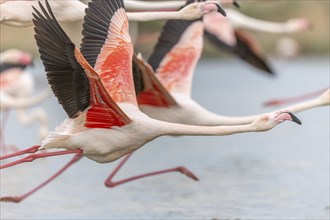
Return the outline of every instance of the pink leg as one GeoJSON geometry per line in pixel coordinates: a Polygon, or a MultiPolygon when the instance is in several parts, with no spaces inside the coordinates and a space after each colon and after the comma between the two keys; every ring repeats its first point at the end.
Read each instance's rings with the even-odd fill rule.
{"type": "Polygon", "coordinates": [[[24,194],[20,196],[8,196],[2,197],[1,196],[0,201],[5,202],[11,202],[18,203],[25,199],[29,196],[43,187],[53,180],[61,174],[66,170],[73,164],[81,159],[83,155],[81,153],[77,153],[65,166],[58,171],[56,173],[41,184],[36,187],[27,193],[24,194]]]}
{"type": "Polygon", "coordinates": [[[316,91],[309,93],[294,97],[287,98],[283,99],[275,99],[265,102],[263,105],[268,107],[273,106],[275,106],[287,104],[292,102],[301,101],[318,96],[319,95],[320,95],[328,89],[323,89],[319,91],[316,91]]]}
{"type": "Polygon", "coordinates": [[[182,166],[170,169],[162,170],[139,175],[128,178],[118,181],[112,181],[113,178],[123,165],[125,164],[132,154],[133,153],[128,153],[118,165],[115,169],[106,180],[105,183],[106,186],[111,188],[127,182],[129,182],[138,179],[150,176],[158,175],[160,174],[172,172],[179,172],[183,174],[196,181],[198,181],[198,178],[190,171],[184,167],[182,167],[182,166]]]}
{"type": "Polygon", "coordinates": [[[35,145],[31,147],[17,152],[14,152],[14,153],[2,156],[0,156],[0,160],[9,159],[7,158],[15,157],[20,155],[29,153],[33,153],[37,152],[40,147],[40,145],[35,145]]]}
{"type": "Polygon", "coordinates": [[[1,166],[0,165],[0,169],[2,169],[17,165],[23,163],[27,162],[31,162],[35,160],[35,159],[42,158],[46,157],[63,155],[67,154],[78,153],[82,153],[82,150],[80,149],[76,149],[72,150],[68,150],[51,152],[42,153],[32,154],[23,158],[17,160],[6,164],[1,166]]]}

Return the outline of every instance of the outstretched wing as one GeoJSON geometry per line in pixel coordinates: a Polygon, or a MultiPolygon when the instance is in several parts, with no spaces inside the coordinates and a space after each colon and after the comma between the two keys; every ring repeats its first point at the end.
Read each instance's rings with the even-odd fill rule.
{"type": "Polygon", "coordinates": [[[93,0],[87,5],[90,6],[86,10],[86,15],[84,19],[83,32],[83,38],[81,46],[81,52],[88,62],[95,70],[100,77],[107,91],[115,102],[126,102],[136,104],[136,99],[134,89],[132,71],[132,66],[133,46],[128,31],[128,19],[124,8],[124,4],[122,0],[110,1],[93,0]]]}
{"type": "MultiPolygon", "coordinates": [[[[170,20],[168,21],[167,21],[162,30],[161,34],[155,47],[154,48],[153,52],[148,59],[148,62],[154,70],[155,72],[159,66],[161,62],[165,57],[177,44],[180,40],[183,34],[186,30],[194,21],[174,20],[170,20]]],[[[195,0],[187,0],[186,4],[184,5],[186,6],[195,2],[195,0]]],[[[204,0],[198,0],[201,1],[206,1],[204,0]]],[[[184,6],[179,9],[179,10],[183,8],[184,6]]],[[[197,19],[200,20],[202,19],[197,19]]]]}
{"type": "Polygon", "coordinates": [[[168,54],[177,44],[180,40],[183,34],[187,29],[194,21],[174,20],[168,20],[162,30],[161,34],[155,47],[152,53],[148,59],[148,63],[152,66],[152,68],[156,71],[162,61],[168,54]]]}
{"type": "Polygon", "coordinates": [[[139,105],[151,105],[161,107],[166,107],[178,105],[172,96],[164,87],[161,83],[156,77],[150,65],[145,62],[142,57],[139,59],[135,54],[133,57],[133,72],[135,88],[139,105]]]}
{"type": "Polygon", "coordinates": [[[53,14],[47,0],[46,1],[47,10],[39,3],[43,16],[39,11],[34,8],[36,14],[33,14],[36,34],[35,35],[40,54],[46,70],[49,83],[53,91],[67,113],[72,118],[78,116],[80,112],[89,107],[86,118],[85,126],[92,128],[110,128],[113,126],[121,126],[132,122],[111,98],[105,89],[100,78],[68,37],[58,23],[53,14]]]}
{"type": "Polygon", "coordinates": [[[242,31],[234,30],[234,36],[236,39],[236,46],[229,45],[221,39],[208,31],[203,32],[211,43],[219,48],[219,49],[224,50],[230,53],[236,54],[238,56],[243,60],[250,64],[256,68],[266,72],[273,75],[274,73],[271,67],[268,63],[265,56],[263,54],[261,48],[257,43],[257,42],[253,37],[242,31]]]}
{"type": "Polygon", "coordinates": [[[263,53],[261,47],[253,36],[242,30],[235,30],[235,34],[237,42],[236,48],[235,49],[235,53],[242,59],[249,63],[255,67],[268,73],[274,76],[274,72],[271,67],[268,63],[266,58],[263,53]]]}
{"type": "Polygon", "coordinates": [[[166,22],[156,46],[155,47],[153,52],[149,58],[148,62],[154,70],[158,79],[167,90],[169,93],[176,92],[190,96],[191,92],[193,74],[198,61],[200,57],[203,46],[203,24],[201,20],[193,21],[171,20],[166,22]]]}
{"type": "Polygon", "coordinates": [[[53,92],[69,117],[74,118],[75,117],[89,106],[89,85],[87,77],[84,70],[75,58],[74,53],[75,46],[59,25],[54,16],[47,1],[46,2],[48,13],[39,1],[39,5],[43,13],[42,15],[38,10],[34,8],[33,18],[36,42],[39,48],[39,52],[47,73],[47,78],[53,92]]]}

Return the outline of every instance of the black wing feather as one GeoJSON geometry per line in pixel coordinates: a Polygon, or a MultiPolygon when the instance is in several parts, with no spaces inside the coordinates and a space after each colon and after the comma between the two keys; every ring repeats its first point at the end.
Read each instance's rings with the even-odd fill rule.
{"type": "MultiPolygon", "coordinates": [[[[148,63],[149,63],[155,72],[157,68],[158,68],[160,63],[167,53],[172,50],[173,47],[177,44],[180,39],[182,35],[191,24],[198,20],[202,20],[202,18],[199,18],[199,19],[187,21],[185,20],[168,20],[165,24],[162,30],[161,34],[155,47],[154,48],[153,52],[148,59],[148,63]]],[[[195,2],[195,0],[187,0],[186,5],[182,7],[178,10],[180,10],[184,7],[195,2]]],[[[204,0],[198,0],[198,2],[202,2],[206,0],[204,0]]]]}
{"type": "Polygon", "coordinates": [[[236,36],[237,44],[234,51],[236,55],[237,55],[243,60],[250,64],[256,68],[265,72],[271,75],[275,75],[275,74],[268,62],[264,57],[260,56],[254,52],[252,48],[250,48],[249,44],[242,39],[241,39],[237,37],[236,36]]]}
{"type": "Polygon", "coordinates": [[[231,46],[225,43],[212,34],[207,31],[204,31],[204,34],[211,43],[216,46],[221,50],[223,50],[229,53],[237,55],[239,57],[246,62],[250,64],[256,68],[272,75],[274,74],[274,73],[271,67],[264,58],[261,57],[254,53],[252,49],[249,47],[250,46],[238,38],[236,38],[237,42],[236,46],[231,46]]]}
{"type": "Polygon", "coordinates": [[[178,43],[182,35],[190,25],[196,21],[196,20],[192,21],[178,20],[170,20],[165,23],[165,24],[162,30],[161,34],[155,47],[153,51],[148,60],[148,62],[152,67],[155,71],[156,71],[159,66],[160,63],[167,54],[167,53],[171,51],[174,46],[178,43]]]}
{"type": "Polygon", "coordinates": [[[83,31],[82,30],[83,37],[81,45],[81,52],[85,58],[89,63],[93,67],[94,67],[98,56],[107,38],[109,26],[111,21],[112,17],[117,10],[121,8],[124,8],[124,4],[122,0],[93,0],[88,4],[88,8],[85,11],[86,14],[84,18],[83,31]]]}
{"type": "Polygon", "coordinates": [[[139,67],[135,60],[133,59],[132,65],[133,75],[134,84],[136,96],[137,96],[144,90],[144,86],[143,79],[141,71],[142,71],[139,67]]]}
{"type": "Polygon", "coordinates": [[[69,117],[72,118],[76,117],[80,112],[86,109],[89,105],[89,85],[87,77],[84,70],[77,61],[74,54],[75,46],[60,26],[55,17],[49,5],[48,1],[46,1],[47,11],[39,1],[39,3],[42,13],[33,7],[35,13],[33,13],[34,18],[33,22],[35,26],[35,37],[44,66],[47,74],[47,78],[53,92],[69,117]]]}

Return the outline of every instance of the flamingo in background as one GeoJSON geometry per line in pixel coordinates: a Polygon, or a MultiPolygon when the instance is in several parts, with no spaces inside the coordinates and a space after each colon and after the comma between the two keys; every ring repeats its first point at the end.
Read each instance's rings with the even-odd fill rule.
{"type": "Polygon", "coordinates": [[[236,55],[245,61],[258,69],[270,74],[274,74],[273,70],[266,58],[260,45],[254,37],[246,31],[242,31],[243,28],[258,31],[270,33],[292,33],[307,30],[311,28],[311,24],[306,18],[294,18],[287,21],[288,22],[280,23],[266,21],[249,17],[237,11],[231,9],[227,9],[228,19],[213,13],[208,14],[204,16],[205,32],[206,37],[215,45],[219,48],[236,55]]]}
{"type": "MultiPolygon", "coordinates": [[[[176,19],[193,20],[199,18],[205,14],[214,11],[218,11],[222,13],[226,13],[224,11],[218,3],[214,1],[208,2],[201,2],[190,4],[178,11],[168,12],[127,12],[128,19],[134,21],[145,21],[165,19],[176,19]]],[[[28,26],[32,25],[32,6],[38,9],[38,5],[37,1],[21,1],[15,0],[13,1],[2,1],[0,9],[0,23],[2,24],[14,26],[28,26]]],[[[69,0],[67,1],[64,0],[60,1],[50,1],[49,3],[52,7],[56,16],[60,22],[70,22],[80,20],[82,20],[85,14],[84,12],[87,6],[87,5],[77,0],[69,0]]]]}
{"type": "MultiPolygon", "coordinates": [[[[32,95],[34,88],[34,82],[33,77],[29,71],[25,70],[26,67],[32,64],[32,55],[15,49],[11,49],[5,51],[0,54],[0,105],[1,112],[3,112],[1,130],[0,129],[1,137],[1,151],[6,154],[7,148],[4,142],[4,129],[8,116],[9,110],[15,108],[17,112],[18,118],[20,123],[27,125],[37,120],[40,123],[39,134],[40,139],[44,139],[48,132],[48,120],[46,114],[42,108],[35,108],[32,112],[28,113],[26,109],[40,103],[50,96],[50,89],[47,89],[35,96],[32,95]]],[[[16,147],[11,147],[13,151],[17,151],[16,147]]]]}
{"type": "Polygon", "coordinates": [[[259,132],[268,130],[285,121],[293,121],[302,124],[292,113],[283,111],[267,113],[262,115],[250,124],[234,126],[193,126],[160,121],[150,118],[139,110],[134,90],[132,70],[132,62],[133,48],[128,31],[128,19],[125,12],[123,1],[99,1],[93,0],[89,3],[84,20],[81,50],[76,47],[62,29],[55,18],[50,6],[46,0],[47,11],[40,2],[42,13],[35,9],[34,19],[36,40],[51,88],[69,117],[43,140],[41,146],[34,146],[25,150],[0,157],[1,160],[10,158],[28,153],[54,148],[64,148],[65,150],[51,152],[31,154],[28,156],[1,166],[2,169],[39,158],[65,154],[75,154],[74,158],[49,180],[23,196],[17,197],[2,197],[1,201],[19,202],[27,196],[39,189],[58,175],[83,156],[100,163],[109,163],[140,148],[146,143],[160,136],[167,135],[213,135],[218,136],[246,132],[259,132]]]}
{"type": "MultiPolygon", "coordinates": [[[[226,9],[227,17],[224,17],[216,13],[209,13],[204,16],[205,34],[208,40],[214,45],[221,50],[223,50],[236,55],[246,62],[258,69],[272,75],[274,74],[273,68],[271,67],[264,54],[261,46],[252,35],[243,29],[247,29],[269,33],[293,33],[311,29],[311,24],[306,18],[293,18],[283,23],[266,21],[249,17],[237,11],[230,9],[226,9]]],[[[160,35],[157,33],[147,35],[154,37],[160,35]]],[[[146,42],[150,42],[150,37],[145,37],[143,38],[147,38],[146,42]]],[[[142,35],[140,42],[143,37],[142,35]]]]}
{"type": "MultiPolygon", "coordinates": [[[[167,21],[152,54],[149,58],[150,65],[143,60],[142,56],[134,56],[133,61],[134,78],[138,104],[142,112],[153,118],[169,122],[193,125],[206,125],[210,126],[248,124],[261,115],[257,115],[238,117],[233,117],[218,115],[209,111],[201,106],[191,98],[191,90],[194,70],[201,55],[203,44],[203,26],[200,21],[177,21],[167,21]],[[153,69],[157,70],[155,74],[153,69]]],[[[330,99],[329,97],[330,91],[328,90],[321,96],[313,100],[292,106],[286,107],[285,110],[297,112],[325,105],[329,105],[330,99]]],[[[133,154],[129,153],[115,169],[112,175],[112,178],[133,154]]],[[[116,187],[116,184],[111,185],[116,187]]]]}

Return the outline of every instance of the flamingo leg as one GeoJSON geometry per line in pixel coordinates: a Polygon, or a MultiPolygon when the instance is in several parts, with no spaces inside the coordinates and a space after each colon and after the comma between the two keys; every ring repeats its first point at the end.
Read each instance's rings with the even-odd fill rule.
{"type": "Polygon", "coordinates": [[[54,174],[49,178],[45,181],[33,189],[26,193],[20,196],[10,196],[0,197],[0,201],[3,202],[11,202],[18,203],[25,199],[29,196],[42,188],[56,178],[66,170],[72,165],[81,159],[84,156],[80,153],[77,153],[68,163],[54,174]]]}
{"type": "Polygon", "coordinates": [[[35,145],[31,147],[23,150],[19,151],[9,154],[2,156],[0,156],[0,160],[2,160],[18,156],[23,154],[32,153],[33,153],[37,152],[40,147],[39,145],[35,145]]]}
{"type": "Polygon", "coordinates": [[[117,173],[127,161],[131,156],[134,153],[128,153],[117,166],[107,179],[106,179],[104,183],[106,187],[112,188],[114,187],[122,184],[128,182],[138,179],[156,175],[172,172],[179,172],[196,181],[198,181],[198,178],[190,171],[186,168],[181,166],[169,169],[166,169],[158,171],[148,173],[134,176],[129,178],[127,178],[117,181],[113,181],[114,176],[117,174],[117,173]]]}
{"type": "Polygon", "coordinates": [[[53,156],[57,156],[62,155],[76,153],[82,153],[82,150],[80,149],[76,149],[72,150],[66,150],[53,152],[39,153],[35,154],[31,154],[25,157],[12,162],[10,162],[6,164],[0,166],[0,169],[2,169],[17,165],[23,163],[27,162],[31,162],[39,158],[49,157],[53,156]]]}
{"type": "Polygon", "coordinates": [[[311,98],[315,97],[319,95],[320,95],[328,89],[327,87],[327,89],[323,89],[318,91],[316,91],[309,93],[298,96],[281,99],[275,99],[265,102],[263,105],[267,107],[276,106],[287,104],[288,104],[292,102],[302,101],[311,98]]]}

